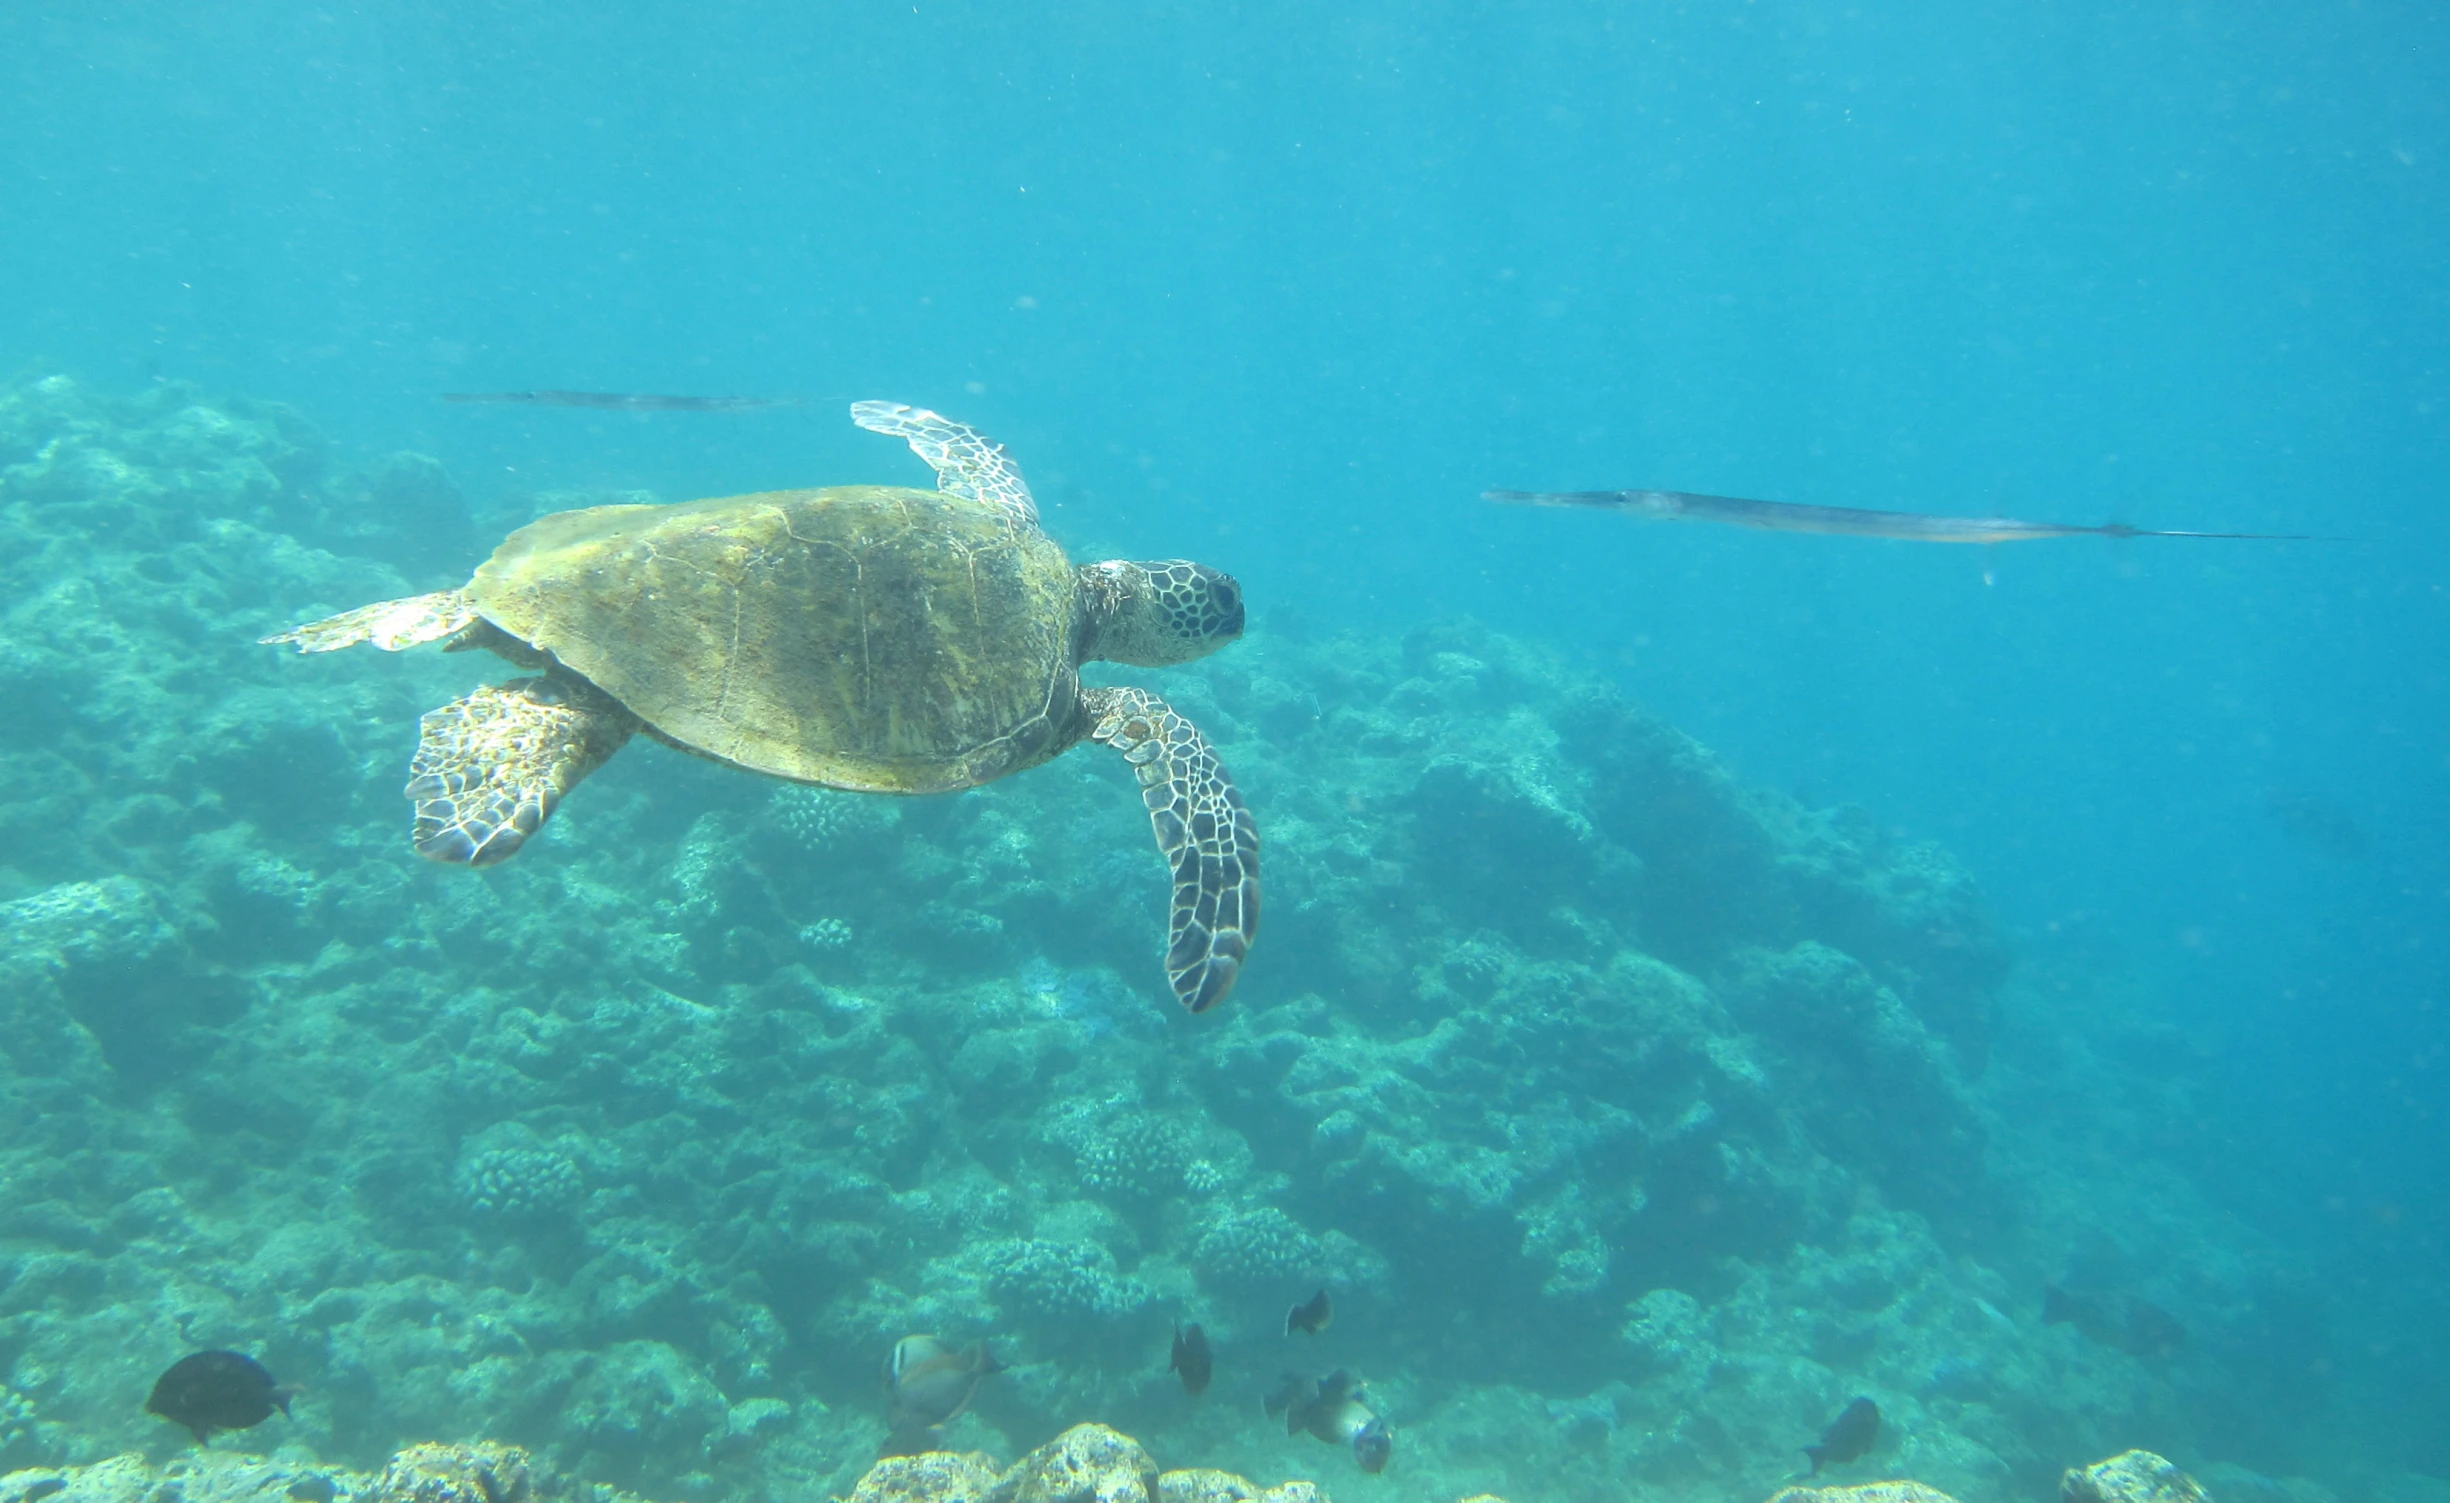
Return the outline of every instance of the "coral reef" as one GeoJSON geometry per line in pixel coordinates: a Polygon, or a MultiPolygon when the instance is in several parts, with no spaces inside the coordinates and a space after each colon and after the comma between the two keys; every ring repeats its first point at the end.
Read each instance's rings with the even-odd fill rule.
{"type": "Polygon", "coordinates": [[[133,1453],[81,1466],[29,1469],[0,1476],[0,1503],[156,1503],[173,1498],[188,1503],[637,1503],[617,1489],[563,1479],[537,1468],[525,1450],[492,1443],[460,1444],[421,1442],[401,1450],[376,1473],[352,1472],[346,1468],[205,1449],[191,1450],[159,1465],[133,1453]]]}
{"type": "Polygon", "coordinates": [[[581,1198],[581,1173],[571,1157],[549,1148],[528,1146],[482,1146],[473,1138],[464,1145],[454,1180],[473,1217],[511,1220],[547,1218],[570,1212],[581,1198]]]}
{"type": "MultiPolygon", "coordinates": [[[[989,1339],[1010,1370],[984,1386],[947,1443],[1011,1454],[1090,1413],[1127,1425],[1170,1456],[1262,1480],[1175,1485],[1223,1497],[1319,1463],[1260,1417],[1256,1397],[1288,1365],[1344,1366],[1363,1376],[1402,1437],[1392,1472],[1408,1489],[1549,1498],[1764,1495],[1794,1471],[1798,1448],[1855,1392],[1876,1398],[1893,1435],[1863,1464],[1913,1472],[1971,1503],[2044,1492],[2072,1460],[2131,1435],[2280,1473],[2307,1469],[2263,1425],[2321,1367],[2319,1316],[2287,1260],[2136,1168],[2122,1177],[2069,1167],[2141,1155],[2180,1083],[2078,1052],[2036,1022],[2064,1004],[2023,1004],[1969,874],[1857,816],[1746,788],[1706,751],[1605,684],[1468,621],[1319,641],[1273,629],[1168,679],[1167,693],[1217,742],[1268,841],[1269,925],[1234,1001],[1214,1016],[1182,1017],[1165,995],[1162,882],[1121,766],[1071,757],[962,796],[896,801],[777,786],[641,743],[574,794],[530,850],[483,874],[418,862],[399,786],[419,715],[494,670],[461,656],[296,659],[256,639],[307,616],[437,584],[487,543],[446,475],[412,456],[350,467],[292,411],[165,386],[131,403],[52,377],[0,391],[0,1465],[87,1462],[164,1439],[141,1396],[162,1365],[197,1346],[228,1346],[306,1390],[247,1442],[370,1468],[417,1435],[482,1434],[528,1446],[554,1471],[673,1497],[799,1498],[854,1489],[883,1434],[877,1365],[898,1336],[989,1339]],[[2044,1281],[2080,1252],[2179,1311],[2200,1348],[2157,1366],[2038,1324],[2044,1281]],[[1217,1388],[1194,1402],[1164,1370],[1170,1324],[1203,1323],[1218,1351],[1217,1388]],[[2082,1094],[2140,1104],[2081,1143],[2047,1135],[2053,1103],[2082,1094]],[[1332,1285],[1340,1314],[1315,1343],[1282,1332],[1286,1304],[1332,1285]]],[[[919,1491],[960,1464],[920,1457],[875,1486],[919,1491]]]]}
{"type": "Polygon", "coordinates": [[[982,1270],[983,1283],[1014,1324],[1059,1329],[1079,1322],[1114,1321],[1138,1311],[1148,1303],[1149,1290],[1136,1279],[1119,1274],[1111,1248],[1097,1241],[1002,1237],[965,1250],[963,1259],[982,1270]]]}

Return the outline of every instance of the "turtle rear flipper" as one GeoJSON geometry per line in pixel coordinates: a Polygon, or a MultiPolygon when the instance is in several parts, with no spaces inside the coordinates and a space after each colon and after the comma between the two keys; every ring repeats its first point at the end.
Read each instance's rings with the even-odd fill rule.
{"type": "Polygon", "coordinates": [[[1198,729],[1159,697],[1137,688],[1084,690],[1083,704],[1092,726],[1088,738],[1122,752],[1139,779],[1157,841],[1174,873],[1166,966],[1176,997],[1193,1013],[1205,1011],[1229,995],[1255,932],[1259,913],[1258,841],[1255,825],[1227,770],[1198,729]]]}
{"type": "Polygon", "coordinates": [[[561,798],[623,745],[641,724],[637,717],[591,685],[537,676],[485,687],[421,718],[421,737],[404,793],[416,804],[413,840],[420,855],[437,861],[481,867],[509,859],[552,813],[561,798]]]}
{"type": "Polygon", "coordinates": [[[477,620],[479,612],[463,591],[453,590],[371,604],[294,628],[287,632],[259,640],[261,645],[295,643],[302,653],[328,652],[371,640],[384,651],[395,651],[452,636],[477,620]]]}

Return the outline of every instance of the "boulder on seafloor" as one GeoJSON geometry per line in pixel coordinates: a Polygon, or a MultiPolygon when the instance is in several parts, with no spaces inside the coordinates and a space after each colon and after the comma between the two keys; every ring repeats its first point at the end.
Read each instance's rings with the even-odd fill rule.
{"type": "Polygon", "coordinates": [[[2189,1475],[2157,1454],[2141,1450],[2131,1450],[2084,1468],[2071,1468],[2062,1476],[2062,1503],[2208,1503],[2208,1493],[2189,1475]]]}
{"type": "Polygon", "coordinates": [[[1211,1468],[1191,1468],[1165,1472],[1159,1476],[1155,1503],[1254,1503],[1260,1495],[1254,1484],[1237,1474],[1211,1468]]]}
{"type": "Polygon", "coordinates": [[[527,1503],[538,1492],[526,1451],[496,1443],[456,1444],[421,1442],[398,1452],[384,1470],[378,1484],[379,1496],[388,1503],[527,1503]]]}
{"type": "Polygon", "coordinates": [[[994,1457],[982,1452],[957,1453],[941,1451],[884,1458],[876,1463],[858,1482],[846,1503],[975,1503],[994,1489],[1003,1471],[994,1457]]]}
{"type": "MultiPolygon", "coordinates": [[[[835,1503],[1329,1503],[1327,1495],[1312,1482],[1296,1480],[1264,1488],[1237,1474],[1203,1467],[1159,1473],[1148,1453],[1134,1439],[1101,1424],[1078,1424],[1004,1470],[987,1454],[938,1452],[881,1459],[860,1480],[849,1497],[835,1503]]],[[[1472,1500],[1476,1503],[1500,1503],[1504,1500],[1472,1500]]]]}
{"type": "Polygon", "coordinates": [[[1158,1479],[1154,1503],[1329,1503],[1325,1494],[1312,1482],[1298,1479],[1263,1489],[1240,1475],[1211,1468],[1192,1468],[1163,1472],[1158,1479]]]}
{"type": "MultiPolygon", "coordinates": [[[[2157,1454],[2132,1449],[2107,1460],[2063,1473],[2061,1503],[2210,1503],[2209,1496],[2193,1478],[2157,1454]]],[[[1767,1503],[1955,1503],[1948,1495],[1918,1482],[1897,1480],[1841,1487],[1788,1487],[1773,1495],[1767,1503]]]]}
{"type": "Polygon", "coordinates": [[[1957,1503],[1950,1495],[1921,1483],[1908,1480],[1889,1480],[1855,1485],[1814,1488],[1796,1486],[1783,1489],[1772,1496],[1768,1503],[1957,1503]]]}
{"type": "Polygon", "coordinates": [[[1135,1440],[1102,1424],[1075,1425],[1015,1464],[996,1485],[990,1503],[1154,1503],[1160,1474],[1153,1459],[1135,1440]]]}
{"type": "Polygon", "coordinates": [[[453,1444],[426,1442],[399,1451],[378,1475],[318,1464],[201,1448],[184,1452],[158,1465],[133,1452],[84,1466],[27,1469],[0,1476],[0,1503],[144,1503],[175,1498],[184,1503],[467,1503],[537,1503],[546,1499],[573,1503],[634,1503],[630,1496],[608,1487],[572,1482],[540,1473],[523,1448],[495,1443],[453,1444]]]}

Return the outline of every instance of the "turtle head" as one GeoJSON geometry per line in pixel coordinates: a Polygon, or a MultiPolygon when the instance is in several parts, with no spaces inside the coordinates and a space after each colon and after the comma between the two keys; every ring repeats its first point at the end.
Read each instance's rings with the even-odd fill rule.
{"type": "Polygon", "coordinates": [[[1084,566],[1079,572],[1086,622],[1082,657],[1150,667],[1166,666],[1198,659],[1239,638],[1246,624],[1241,588],[1232,575],[1185,560],[1133,561],[1111,560],[1084,566]]]}

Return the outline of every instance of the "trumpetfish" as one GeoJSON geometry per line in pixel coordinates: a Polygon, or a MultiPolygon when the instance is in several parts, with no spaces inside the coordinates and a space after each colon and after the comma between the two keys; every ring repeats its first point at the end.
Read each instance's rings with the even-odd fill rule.
{"type": "Polygon", "coordinates": [[[2092,526],[1998,517],[1962,517],[1774,502],[1659,490],[1552,492],[1488,490],[1483,499],[1506,503],[1615,510],[1648,519],[1707,522],[1762,530],[1847,535],[1922,542],[1986,544],[2087,535],[2116,538],[2167,537],[2255,540],[2337,540],[2311,536],[2144,529],[2115,522],[2092,526]]]}
{"type": "Polygon", "coordinates": [[[481,403],[559,406],[628,411],[694,411],[721,412],[754,411],[802,404],[802,398],[711,397],[544,389],[540,390],[475,393],[441,393],[441,400],[453,403],[481,403]]]}

